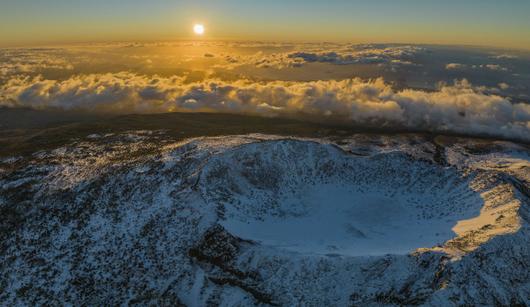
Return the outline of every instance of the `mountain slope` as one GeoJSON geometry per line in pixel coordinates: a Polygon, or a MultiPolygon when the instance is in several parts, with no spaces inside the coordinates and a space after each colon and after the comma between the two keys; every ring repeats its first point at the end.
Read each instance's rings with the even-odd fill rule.
{"type": "Polygon", "coordinates": [[[208,305],[292,305],[302,301],[308,305],[387,305],[530,304],[529,204],[530,154],[527,148],[513,143],[446,138],[431,139],[413,135],[391,137],[361,134],[339,140],[287,138],[262,135],[250,135],[192,139],[180,142],[162,132],[139,131],[123,134],[94,135],[53,150],[36,152],[32,156],[3,159],[0,163],[0,207],[2,211],[0,300],[8,304],[54,304],[82,302],[93,305],[137,304],[208,305]]]}

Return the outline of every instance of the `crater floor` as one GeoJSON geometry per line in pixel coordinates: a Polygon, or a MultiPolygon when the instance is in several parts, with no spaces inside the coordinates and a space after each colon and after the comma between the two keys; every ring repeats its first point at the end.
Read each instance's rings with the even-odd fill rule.
{"type": "Polygon", "coordinates": [[[421,248],[440,246],[457,235],[453,229],[459,222],[479,216],[484,203],[479,193],[471,188],[472,178],[452,169],[423,161],[414,160],[402,154],[385,153],[372,157],[355,156],[329,145],[310,142],[288,141],[283,140],[242,146],[215,158],[205,169],[205,179],[202,183],[206,200],[213,205],[222,204],[226,214],[220,223],[230,232],[239,237],[258,242],[263,245],[309,254],[336,254],[354,256],[368,256],[388,254],[406,254],[421,248]]]}
{"type": "Polygon", "coordinates": [[[470,203],[466,214],[455,214],[449,211],[435,218],[423,219],[418,217],[420,210],[417,206],[430,203],[433,199],[418,197],[413,205],[410,198],[385,196],[383,191],[359,192],[348,188],[324,185],[310,187],[304,192],[305,196],[298,199],[287,198],[281,200],[283,206],[288,206],[294,202],[303,202],[308,212],[300,216],[273,217],[269,216],[262,219],[249,219],[245,221],[234,219],[225,220],[221,224],[230,232],[239,237],[256,241],[262,244],[304,253],[327,254],[337,254],[355,256],[393,254],[407,254],[419,248],[439,246],[456,235],[452,230],[458,219],[465,219],[474,214],[478,215],[483,202],[470,203]]]}

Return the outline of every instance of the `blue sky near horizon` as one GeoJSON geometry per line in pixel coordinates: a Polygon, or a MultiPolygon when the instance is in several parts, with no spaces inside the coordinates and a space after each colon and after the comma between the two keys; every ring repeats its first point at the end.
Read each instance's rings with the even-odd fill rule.
{"type": "Polygon", "coordinates": [[[489,0],[439,1],[425,0],[379,1],[339,0],[317,1],[283,0],[255,1],[231,0],[219,1],[163,0],[143,1],[95,0],[89,1],[69,0],[0,0],[0,45],[56,42],[106,40],[145,40],[194,38],[191,27],[195,23],[204,23],[207,30],[205,38],[212,39],[327,41],[423,43],[484,45],[499,47],[530,49],[530,1],[517,0],[497,1],[489,0]]]}

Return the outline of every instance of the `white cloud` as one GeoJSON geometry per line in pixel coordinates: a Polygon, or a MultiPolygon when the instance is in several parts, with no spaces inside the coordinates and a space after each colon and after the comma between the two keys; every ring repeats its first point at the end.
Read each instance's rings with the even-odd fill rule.
{"type": "Polygon", "coordinates": [[[500,89],[505,90],[509,89],[510,87],[510,85],[504,82],[500,83],[498,85],[500,89]]]}
{"type": "Polygon", "coordinates": [[[482,89],[471,86],[467,81],[458,82],[453,85],[444,85],[434,92],[411,90],[396,91],[381,79],[366,81],[359,79],[301,82],[274,81],[270,82],[255,82],[244,80],[230,82],[211,80],[189,83],[182,77],[151,77],[124,72],[113,74],[78,75],[62,81],[23,77],[13,78],[0,87],[0,104],[11,106],[27,106],[37,108],[49,107],[74,108],[123,113],[179,111],[200,111],[260,114],[270,116],[314,116],[332,121],[347,121],[354,124],[374,127],[403,128],[427,131],[484,134],[500,137],[516,138],[530,141],[530,104],[514,103],[503,97],[489,94],[482,89]]]}
{"type": "Polygon", "coordinates": [[[448,70],[455,70],[476,69],[485,69],[495,71],[508,71],[508,69],[500,65],[496,64],[489,64],[473,65],[469,65],[457,63],[449,63],[444,67],[448,70]]]}
{"type": "Polygon", "coordinates": [[[447,64],[445,68],[448,70],[456,70],[463,69],[467,66],[466,65],[458,63],[450,63],[448,64],[447,64]]]}
{"type": "Polygon", "coordinates": [[[501,54],[497,55],[491,56],[491,58],[498,59],[517,59],[518,57],[518,56],[510,54],[501,54]]]}
{"type": "Polygon", "coordinates": [[[484,67],[491,70],[498,71],[507,71],[508,69],[497,64],[485,64],[487,65],[482,65],[479,67],[483,68],[484,67]]]}
{"type": "Polygon", "coordinates": [[[0,78],[6,78],[4,77],[20,74],[29,74],[41,72],[46,69],[67,70],[73,70],[74,68],[71,62],[63,57],[56,54],[56,52],[51,52],[47,51],[37,52],[26,51],[25,49],[19,50],[0,50],[0,78]]]}
{"type": "Polygon", "coordinates": [[[361,64],[381,64],[404,65],[414,65],[412,61],[415,55],[426,50],[425,48],[414,46],[399,46],[350,45],[328,44],[311,44],[296,46],[297,51],[293,51],[276,53],[265,53],[261,51],[251,55],[223,55],[227,63],[219,65],[217,67],[229,68],[233,68],[244,65],[251,65],[261,68],[271,68],[281,69],[289,67],[300,67],[307,63],[326,63],[338,65],[361,64]]]}

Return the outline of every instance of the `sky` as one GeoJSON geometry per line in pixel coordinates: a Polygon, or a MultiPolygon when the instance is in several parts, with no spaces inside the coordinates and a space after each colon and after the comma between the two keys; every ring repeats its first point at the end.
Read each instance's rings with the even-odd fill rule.
{"type": "Polygon", "coordinates": [[[0,0],[0,46],[33,45],[52,43],[103,41],[196,39],[192,31],[193,23],[203,23],[207,29],[203,39],[288,41],[330,41],[364,43],[375,42],[480,45],[496,47],[530,49],[530,0],[450,0],[444,1],[422,0],[381,0],[377,1],[337,0],[318,1],[314,0],[276,0],[260,1],[238,0],[158,0],[146,1],[94,0],[90,1],[72,0],[0,0]]]}

